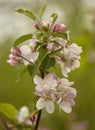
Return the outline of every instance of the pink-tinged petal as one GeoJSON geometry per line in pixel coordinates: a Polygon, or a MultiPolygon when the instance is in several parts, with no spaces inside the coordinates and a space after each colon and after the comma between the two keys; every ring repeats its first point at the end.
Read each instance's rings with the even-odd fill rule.
{"type": "Polygon", "coordinates": [[[41,78],[40,78],[37,74],[34,78],[34,82],[37,86],[38,85],[44,80],[41,78]]]}
{"type": "Polygon", "coordinates": [[[53,113],[54,111],[54,103],[51,101],[46,101],[46,106],[45,106],[48,113],[53,113]]]}
{"type": "Polygon", "coordinates": [[[69,113],[73,110],[72,109],[70,103],[64,101],[63,103],[62,101],[62,108],[61,108],[64,112],[69,113]]]}
{"type": "Polygon", "coordinates": [[[36,108],[39,110],[43,109],[45,106],[45,100],[43,98],[39,98],[36,104],[36,108]]]}
{"type": "Polygon", "coordinates": [[[48,22],[46,21],[44,21],[40,24],[42,28],[43,26],[48,27],[50,26],[48,22]]]}
{"type": "Polygon", "coordinates": [[[70,98],[72,98],[76,97],[77,93],[76,89],[71,87],[68,87],[67,90],[68,95],[69,93],[70,98]]]}
{"type": "Polygon", "coordinates": [[[47,45],[47,49],[52,50],[54,43],[48,43],[47,45]]]}

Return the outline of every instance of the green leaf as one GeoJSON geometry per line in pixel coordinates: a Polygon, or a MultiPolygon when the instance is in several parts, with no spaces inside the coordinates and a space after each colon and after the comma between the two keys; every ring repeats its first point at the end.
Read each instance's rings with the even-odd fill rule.
{"type": "Polygon", "coordinates": [[[39,66],[40,66],[47,55],[48,54],[48,50],[46,48],[42,47],[39,49],[39,57],[38,55],[39,66]]]}
{"type": "Polygon", "coordinates": [[[33,77],[37,71],[37,66],[35,65],[28,65],[27,68],[28,71],[31,76],[33,77]]]}
{"type": "Polygon", "coordinates": [[[47,56],[45,56],[47,57],[43,60],[42,65],[43,70],[45,71],[51,67],[53,67],[55,64],[55,58],[47,56]]]}
{"type": "Polygon", "coordinates": [[[59,37],[62,38],[67,39],[67,34],[66,33],[56,32],[51,34],[55,37],[59,37]]]}
{"type": "Polygon", "coordinates": [[[25,15],[29,17],[33,20],[35,21],[36,20],[36,16],[33,12],[28,10],[19,9],[15,11],[17,11],[17,12],[25,15]]]}
{"type": "Polygon", "coordinates": [[[46,6],[48,5],[45,5],[41,8],[40,13],[40,19],[41,19],[46,9],[46,6]]]}
{"type": "Polygon", "coordinates": [[[20,37],[17,39],[16,40],[14,44],[14,47],[18,46],[18,45],[27,40],[31,39],[33,35],[31,34],[27,34],[25,35],[24,35],[20,37]]]}
{"type": "Polygon", "coordinates": [[[25,73],[27,71],[27,67],[24,67],[24,68],[20,70],[17,81],[15,82],[18,83],[19,82],[21,78],[25,73]]]}
{"type": "Polygon", "coordinates": [[[0,103],[0,113],[4,114],[6,116],[11,119],[16,118],[17,111],[15,107],[11,104],[5,103],[0,103]]]}

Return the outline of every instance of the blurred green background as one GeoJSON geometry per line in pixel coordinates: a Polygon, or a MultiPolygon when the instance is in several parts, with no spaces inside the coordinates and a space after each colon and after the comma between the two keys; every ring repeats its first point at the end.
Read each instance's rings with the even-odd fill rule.
{"type": "Polygon", "coordinates": [[[75,81],[74,87],[78,90],[78,94],[76,98],[76,104],[71,114],[59,113],[58,109],[56,109],[55,113],[51,115],[45,114],[44,112],[42,117],[41,124],[42,126],[46,126],[50,130],[95,130],[95,74],[95,1],[93,0],[15,0],[0,0],[0,102],[4,102],[11,103],[17,107],[15,108],[19,108],[26,105],[30,107],[31,110],[32,108],[32,104],[34,87],[32,83],[32,80],[28,73],[24,74],[19,83],[16,83],[16,82],[20,68],[18,67],[13,67],[6,63],[10,50],[11,47],[16,38],[24,34],[31,33],[34,29],[34,23],[28,18],[15,12],[16,9],[21,8],[34,10],[35,13],[39,13],[39,9],[44,5],[42,4],[47,4],[47,9],[44,18],[49,21],[50,14],[54,12],[58,13],[59,17],[59,18],[57,22],[65,23],[70,31],[71,40],[72,42],[76,42],[77,44],[82,46],[83,50],[83,52],[81,56],[81,64],[80,68],[73,71],[69,75],[69,80],[71,81],[75,81]]]}

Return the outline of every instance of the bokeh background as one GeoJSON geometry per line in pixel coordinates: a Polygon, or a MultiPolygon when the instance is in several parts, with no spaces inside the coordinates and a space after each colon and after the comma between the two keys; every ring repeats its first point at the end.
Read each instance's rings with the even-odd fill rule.
{"type": "MultiPolygon", "coordinates": [[[[49,21],[50,14],[54,12],[58,13],[59,17],[57,22],[65,23],[70,31],[71,40],[72,42],[76,42],[77,44],[82,46],[83,50],[83,52],[81,56],[81,64],[80,68],[73,71],[69,75],[69,80],[71,81],[75,81],[74,87],[78,90],[78,94],[76,98],[76,104],[71,114],[59,113],[58,109],[55,110],[54,114],[48,115],[48,114],[44,112],[42,118],[41,123],[40,123],[43,128],[44,126],[50,130],[95,130],[95,74],[95,0],[0,0],[0,102],[4,102],[11,103],[16,106],[17,110],[18,109],[22,106],[28,106],[31,110],[32,108],[34,87],[32,83],[32,80],[28,73],[27,73],[21,78],[20,82],[16,83],[18,75],[20,68],[18,67],[13,67],[6,63],[10,50],[11,47],[15,40],[15,39],[24,34],[31,33],[34,29],[34,22],[30,19],[25,16],[19,14],[15,12],[16,9],[21,8],[34,10],[35,13],[39,13],[39,9],[44,5],[42,4],[47,4],[47,9],[45,13],[44,18],[49,21]]],[[[46,129],[41,128],[41,129],[46,130],[46,129]]]]}

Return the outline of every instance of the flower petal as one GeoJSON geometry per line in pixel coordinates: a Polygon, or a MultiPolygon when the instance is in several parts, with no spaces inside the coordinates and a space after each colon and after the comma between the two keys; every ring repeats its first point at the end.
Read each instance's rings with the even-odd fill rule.
{"type": "Polygon", "coordinates": [[[38,85],[42,82],[42,80],[37,74],[34,78],[34,83],[38,85]]]}
{"type": "Polygon", "coordinates": [[[39,110],[43,109],[45,106],[45,100],[43,98],[39,98],[36,104],[36,108],[39,110]]]}
{"type": "Polygon", "coordinates": [[[46,104],[46,109],[48,113],[53,113],[54,111],[54,103],[51,101],[47,101],[46,104]]]}
{"type": "Polygon", "coordinates": [[[62,110],[67,113],[69,113],[73,110],[72,109],[69,103],[67,102],[62,102],[62,110]]]}

